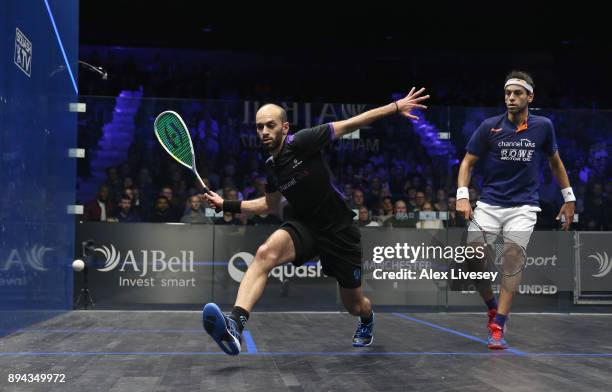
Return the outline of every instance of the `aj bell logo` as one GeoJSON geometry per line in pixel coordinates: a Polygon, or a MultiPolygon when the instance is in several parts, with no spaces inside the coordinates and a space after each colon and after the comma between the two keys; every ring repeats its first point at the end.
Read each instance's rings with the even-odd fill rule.
{"type": "MultiPolygon", "coordinates": [[[[298,277],[299,278],[320,278],[324,275],[319,261],[316,265],[312,265],[296,267],[291,264],[286,264],[282,266],[277,266],[270,272],[269,276],[273,276],[283,282],[288,278],[298,277]]],[[[253,262],[254,256],[247,252],[241,252],[232,256],[228,263],[228,273],[233,280],[240,283],[246,272],[238,268],[236,264],[242,261],[248,267],[253,262]]]]}
{"type": "Polygon", "coordinates": [[[103,268],[97,268],[98,271],[105,272],[111,271],[120,265],[119,271],[125,272],[127,267],[131,266],[130,270],[137,272],[141,272],[140,277],[147,275],[149,262],[152,266],[151,271],[156,272],[168,271],[173,272],[194,272],[194,251],[180,251],[181,256],[175,256],[167,258],[166,252],[159,250],[140,250],[140,255],[139,262],[137,263],[134,250],[128,250],[123,259],[120,252],[111,244],[110,247],[102,246],[95,249],[95,251],[101,253],[105,258],[105,262],[103,268]]]}
{"type": "Polygon", "coordinates": [[[591,276],[599,278],[606,276],[612,269],[612,262],[605,251],[601,253],[597,252],[588,256],[588,259],[593,258],[598,264],[598,269],[597,273],[591,276]]]}
{"type": "Polygon", "coordinates": [[[22,249],[22,253],[17,249],[12,249],[7,258],[1,271],[6,271],[16,266],[25,272],[25,264],[37,271],[47,271],[43,264],[45,254],[53,249],[40,244],[35,244],[28,249],[22,249]]]}

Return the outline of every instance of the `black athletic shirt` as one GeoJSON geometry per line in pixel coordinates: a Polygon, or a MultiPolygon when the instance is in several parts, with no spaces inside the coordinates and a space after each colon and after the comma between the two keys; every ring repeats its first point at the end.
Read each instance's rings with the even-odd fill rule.
{"type": "Polygon", "coordinates": [[[280,152],[276,157],[271,157],[266,161],[267,175],[266,193],[272,193],[278,191],[285,197],[294,209],[294,217],[299,220],[318,230],[329,230],[340,229],[352,224],[354,213],[349,207],[343,197],[342,193],[335,187],[329,167],[323,158],[322,149],[335,138],[333,126],[329,123],[301,130],[286,137],[280,152]]]}

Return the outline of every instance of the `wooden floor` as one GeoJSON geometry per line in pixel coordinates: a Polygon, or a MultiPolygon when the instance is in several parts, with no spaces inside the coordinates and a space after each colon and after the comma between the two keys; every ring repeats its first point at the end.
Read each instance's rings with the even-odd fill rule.
{"type": "Polygon", "coordinates": [[[237,357],[225,356],[201,328],[201,314],[197,312],[157,312],[73,311],[18,330],[3,329],[0,341],[0,391],[130,391],[410,391],[599,391],[610,390],[612,383],[612,343],[610,329],[612,315],[532,314],[513,314],[508,323],[507,339],[512,350],[491,353],[486,347],[486,314],[434,314],[377,313],[376,317],[375,342],[370,348],[355,349],[350,344],[356,321],[354,317],[340,313],[252,313],[243,342],[243,353],[237,357]],[[10,373],[65,373],[65,383],[8,383],[10,373]]]}

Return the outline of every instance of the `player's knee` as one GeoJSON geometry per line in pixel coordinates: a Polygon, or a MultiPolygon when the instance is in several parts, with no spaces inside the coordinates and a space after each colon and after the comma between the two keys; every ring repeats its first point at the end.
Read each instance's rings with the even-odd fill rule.
{"type": "Polygon", "coordinates": [[[254,263],[258,263],[258,267],[259,266],[267,270],[270,270],[275,267],[278,261],[279,256],[277,251],[276,251],[271,247],[267,244],[263,244],[257,250],[255,259],[254,263]]]}
{"type": "Polygon", "coordinates": [[[354,304],[345,304],[345,307],[348,312],[352,315],[354,316],[358,316],[361,315],[361,305],[358,303],[354,304]]]}
{"type": "Polygon", "coordinates": [[[352,315],[357,316],[361,315],[367,308],[368,303],[366,302],[365,298],[363,298],[359,300],[352,300],[344,301],[344,305],[346,310],[352,315]]]}
{"type": "Polygon", "coordinates": [[[506,246],[506,250],[505,251],[507,255],[514,257],[522,256],[523,250],[523,249],[520,244],[515,243],[511,243],[506,246]]]}

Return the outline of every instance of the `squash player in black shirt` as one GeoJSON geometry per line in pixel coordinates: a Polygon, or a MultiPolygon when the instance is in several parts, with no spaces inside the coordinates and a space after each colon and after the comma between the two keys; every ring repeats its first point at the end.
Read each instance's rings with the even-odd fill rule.
{"type": "Polygon", "coordinates": [[[286,198],[294,210],[294,219],[284,222],[259,248],[240,285],[235,305],[229,315],[224,315],[215,303],[206,304],[203,311],[203,324],[205,329],[228,355],[236,355],[240,353],[242,331],[249,317],[249,313],[263,293],[270,270],[291,261],[297,266],[319,254],[324,274],[337,278],[343,303],[350,314],[359,316],[358,326],[353,338],[353,347],[369,346],[373,340],[374,315],[370,300],[364,296],[361,286],[361,245],[360,232],[353,220],[354,214],[332,182],[332,176],[327,164],[323,158],[322,149],[334,140],[370,124],[378,119],[397,113],[412,119],[418,118],[410,112],[414,109],[427,109],[422,103],[430,95],[423,95],[424,87],[417,91],[413,87],[407,96],[390,104],[373,109],[348,119],[316,126],[290,134],[285,110],[280,106],[269,104],[262,106],[256,114],[256,125],[258,137],[271,155],[266,162],[268,180],[265,196],[254,200],[240,201],[224,200],[214,192],[203,195],[212,208],[222,208],[225,212],[260,214],[277,211],[282,195],[286,198]]]}

